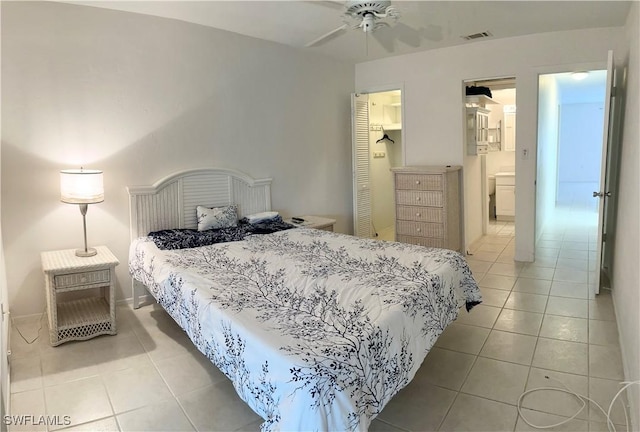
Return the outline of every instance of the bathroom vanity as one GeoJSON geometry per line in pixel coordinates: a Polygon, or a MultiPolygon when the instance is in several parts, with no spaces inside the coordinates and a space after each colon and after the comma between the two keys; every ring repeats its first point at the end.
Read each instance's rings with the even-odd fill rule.
{"type": "Polygon", "coordinates": [[[511,221],[515,220],[515,172],[498,172],[495,175],[496,220],[511,221]]]}

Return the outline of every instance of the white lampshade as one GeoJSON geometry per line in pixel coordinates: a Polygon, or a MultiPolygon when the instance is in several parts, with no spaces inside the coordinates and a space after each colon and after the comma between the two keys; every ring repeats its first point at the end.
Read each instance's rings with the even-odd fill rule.
{"type": "Polygon", "coordinates": [[[104,202],[103,173],[101,170],[86,170],[82,169],[69,169],[60,171],[60,181],[61,201],[66,203],[75,204],[90,204],[104,202]]]}

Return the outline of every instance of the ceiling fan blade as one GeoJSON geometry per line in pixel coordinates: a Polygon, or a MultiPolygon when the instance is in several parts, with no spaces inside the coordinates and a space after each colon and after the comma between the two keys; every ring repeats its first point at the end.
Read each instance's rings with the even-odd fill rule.
{"type": "Polygon", "coordinates": [[[422,28],[422,34],[424,38],[431,41],[436,42],[443,40],[443,32],[441,26],[432,24],[428,24],[426,28],[422,28]]]}
{"type": "Polygon", "coordinates": [[[398,22],[393,28],[399,40],[412,47],[420,47],[420,42],[421,36],[420,31],[412,28],[400,22],[398,22]]]}
{"type": "Polygon", "coordinates": [[[395,47],[394,44],[394,35],[391,28],[386,26],[375,30],[375,31],[371,32],[372,36],[380,43],[387,52],[393,52],[395,47]]]}
{"type": "Polygon", "coordinates": [[[306,2],[314,4],[320,6],[322,6],[337,10],[342,10],[342,12],[345,8],[345,3],[344,1],[334,0],[335,1],[329,0],[306,0],[306,2]]]}
{"type": "Polygon", "coordinates": [[[305,47],[311,47],[319,45],[324,43],[340,35],[348,28],[348,24],[343,24],[343,25],[325,34],[306,44],[305,47]]]}

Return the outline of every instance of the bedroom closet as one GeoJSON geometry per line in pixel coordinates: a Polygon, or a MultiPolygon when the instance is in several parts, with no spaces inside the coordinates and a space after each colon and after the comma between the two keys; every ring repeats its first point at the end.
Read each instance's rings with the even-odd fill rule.
{"type": "Polygon", "coordinates": [[[395,237],[395,207],[393,174],[391,168],[403,165],[402,138],[402,95],[400,89],[382,92],[363,94],[353,94],[352,99],[353,135],[354,225],[354,234],[360,237],[367,237],[393,241],[395,237]]]}

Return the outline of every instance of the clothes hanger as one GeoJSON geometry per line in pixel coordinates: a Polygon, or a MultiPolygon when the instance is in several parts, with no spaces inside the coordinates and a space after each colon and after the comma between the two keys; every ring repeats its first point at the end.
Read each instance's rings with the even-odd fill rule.
{"type": "Polygon", "coordinates": [[[390,143],[395,143],[395,141],[389,137],[387,133],[386,133],[383,128],[382,131],[384,133],[383,137],[377,140],[376,143],[379,143],[385,140],[392,142],[390,143]]]}

